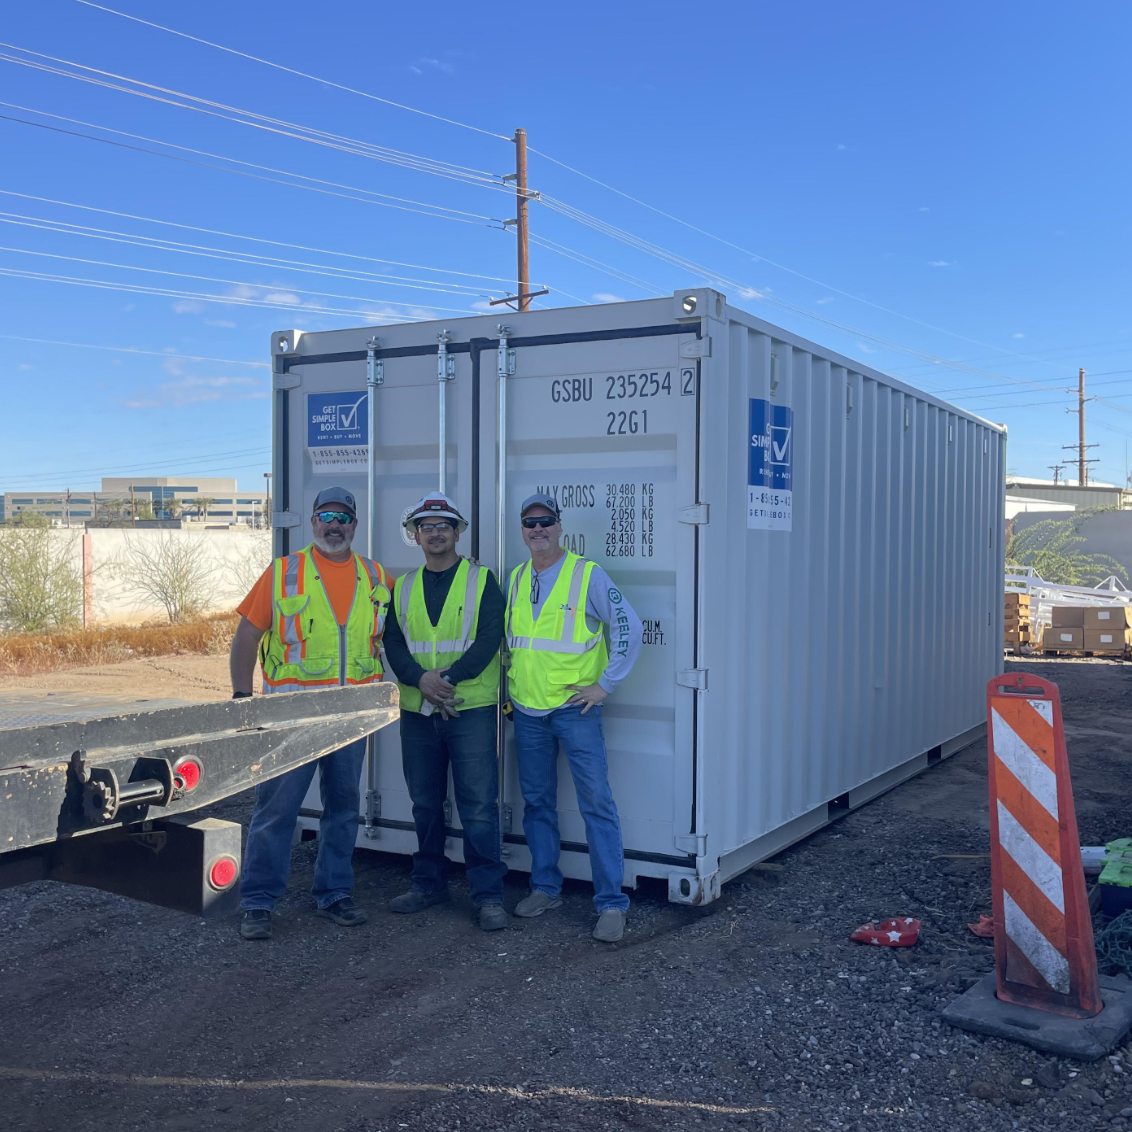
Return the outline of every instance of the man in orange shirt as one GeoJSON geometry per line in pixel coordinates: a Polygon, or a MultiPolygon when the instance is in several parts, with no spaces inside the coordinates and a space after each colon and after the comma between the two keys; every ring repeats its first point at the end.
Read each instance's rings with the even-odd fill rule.
{"type": "MultiPolygon", "coordinates": [[[[328,487],[316,496],[311,523],[314,542],[305,548],[274,561],[236,611],[241,614],[229,657],[234,699],[252,695],[256,656],[261,660],[266,694],[381,680],[380,645],[393,581],[379,564],[350,550],[357,524],[355,496],[343,487],[328,487]]],[[[367,743],[362,738],[328,755],[259,785],[246,845],[241,883],[241,935],[247,940],[271,938],[273,905],[286,891],[293,834],[302,802],[318,767],[322,805],[313,890],[319,914],[342,926],[360,926],[368,917],[351,899],[353,876],[351,860],[357,832],[360,777],[367,743]]]]}

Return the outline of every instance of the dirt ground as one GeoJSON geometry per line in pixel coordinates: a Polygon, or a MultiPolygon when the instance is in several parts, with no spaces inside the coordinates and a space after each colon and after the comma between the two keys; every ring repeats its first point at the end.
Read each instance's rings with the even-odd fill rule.
{"type": "MultiPolygon", "coordinates": [[[[412,917],[391,916],[384,907],[407,884],[406,860],[359,850],[355,896],[371,915],[368,926],[344,931],[314,917],[309,896],[316,843],[295,847],[291,893],[278,911],[275,939],[265,944],[240,941],[234,920],[208,923],[97,892],[42,883],[0,893],[0,1128],[57,1131],[306,1129],[347,1132],[745,1128],[804,1130],[897,1128],[1068,1130],[1132,1128],[1132,1047],[1090,1066],[950,1029],[939,1011],[991,965],[991,949],[964,926],[990,907],[989,868],[987,852],[986,751],[980,742],[780,855],[781,873],[751,873],[726,885],[722,900],[703,909],[669,905],[659,888],[636,891],[625,941],[606,947],[590,939],[593,917],[587,885],[569,884],[564,908],[489,936],[474,928],[464,877],[455,876],[452,903],[412,917]],[[925,921],[920,944],[901,953],[852,944],[847,936],[860,922],[893,915],[916,915],[925,921]]],[[[1095,844],[1132,833],[1132,667],[1115,663],[1024,661],[1008,667],[1039,672],[1060,684],[1082,843],[1095,844]]],[[[246,823],[251,799],[241,795],[212,813],[246,823]]],[[[525,892],[525,877],[508,877],[508,907],[525,892]]],[[[171,676],[183,694],[192,660],[171,676]]]]}

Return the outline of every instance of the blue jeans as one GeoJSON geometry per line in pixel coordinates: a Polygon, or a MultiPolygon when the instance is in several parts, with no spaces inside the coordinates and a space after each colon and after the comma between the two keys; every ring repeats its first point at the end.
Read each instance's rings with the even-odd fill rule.
{"type": "Polygon", "coordinates": [[[246,843],[241,881],[241,908],[273,910],[275,902],[286,893],[293,836],[302,802],[318,768],[322,801],[317,856],[312,893],[320,910],[351,894],[353,884],[352,855],[358,831],[360,794],[359,784],[367,743],[363,737],[328,755],[256,786],[257,798],[246,843]]]}
{"type": "Polygon", "coordinates": [[[594,891],[594,904],[599,913],[610,908],[628,910],[629,897],[621,891],[623,876],[623,847],[619,818],[609,785],[600,706],[594,706],[583,716],[581,706],[564,706],[543,717],[529,716],[516,709],[513,714],[519,781],[525,804],[523,825],[532,859],[531,888],[557,898],[564,880],[559,868],[560,840],[557,812],[558,744],[566,754],[586,832],[594,891]]]}
{"type": "Polygon", "coordinates": [[[444,809],[451,766],[457,808],[464,831],[464,857],[473,906],[502,902],[503,878],[507,870],[500,853],[496,724],[496,707],[490,706],[460,711],[459,717],[445,720],[436,712],[427,717],[415,711],[401,711],[400,726],[404,774],[412,803],[419,849],[415,856],[410,886],[430,894],[447,889],[449,862],[445,854],[446,825],[444,809]]]}

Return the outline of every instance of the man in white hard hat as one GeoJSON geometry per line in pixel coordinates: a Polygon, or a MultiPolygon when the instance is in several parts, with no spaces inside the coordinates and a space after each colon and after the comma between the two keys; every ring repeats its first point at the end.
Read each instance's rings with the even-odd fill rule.
{"type": "Polygon", "coordinates": [[[526,498],[520,509],[522,537],[532,557],[512,572],[508,588],[506,632],[511,661],[509,674],[519,781],[525,804],[523,825],[531,855],[531,893],[514,908],[518,917],[535,917],[562,904],[557,793],[559,748],[566,754],[585,827],[598,922],[592,935],[603,943],[622,939],[629,902],[623,891],[623,846],[619,817],[609,784],[601,705],[630,672],[642,646],[642,622],[603,569],[560,546],[562,531],[558,503],[552,496],[539,493],[526,498]]]}
{"type": "Polygon", "coordinates": [[[509,921],[503,906],[503,878],[507,868],[500,855],[496,719],[500,680],[499,647],[502,639],[504,602],[493,572],[458,555],[455,546],[468,524],[450,498],[434,492],[415,504],[404,523],[425,555],[424,566],[398,577],[384,639],[387,659],[399,682],[401,710],[400,725],[404,775],[412,803],[418,843],[409,890],[393,899],[389,908],[397,913],[416,913],[449,899],[445,809],[450,771],[463,832],[464,860],[477,923],[485,931],[504,929],[509,921]]]}

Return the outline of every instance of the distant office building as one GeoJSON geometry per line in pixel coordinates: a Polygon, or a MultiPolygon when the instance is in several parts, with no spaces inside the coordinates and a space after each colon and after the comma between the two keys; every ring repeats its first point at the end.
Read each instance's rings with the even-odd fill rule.
{"type": "Polygon", "coordinates": [[[0,521],[10,520],[25,512],[36,512],[59,526],[83,526],[89,522],[116,521],[136,517],[140,519],[182,519],[191,524],[197,522],[220,525],[239,524],[257,527],[267,526],[265,506],[269,497],[264,493],[238,491],[236,479],[203,477],[189,478],[146,476],[133,478],[103,477],[101,491],[37,491],[5,492],[0,503],[0,521]]]}

